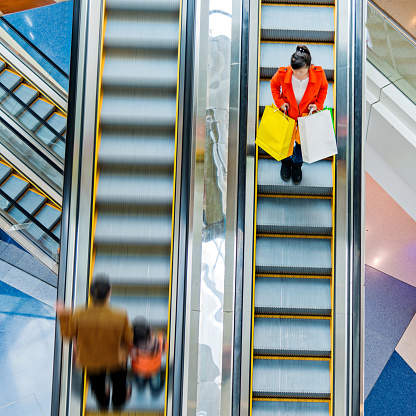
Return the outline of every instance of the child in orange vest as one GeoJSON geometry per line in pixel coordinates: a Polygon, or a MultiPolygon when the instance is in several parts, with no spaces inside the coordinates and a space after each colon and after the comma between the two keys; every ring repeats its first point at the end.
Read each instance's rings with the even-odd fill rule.
{"type": "Polygon", "coordinates": [[[131,350],[132,365],[132,370],[135,375],[138,382],[139,386],[143,387],[148,379],[152,390],[157,390],[162,386],[163,382],[161,375],[162,356],[166,349],[166,339],[163,334],[159,333],[155,334],[151,329],[150,325],[145,320],[140,318],[133,321],[133,334],[134,332],[133,346],[131,350]]]}

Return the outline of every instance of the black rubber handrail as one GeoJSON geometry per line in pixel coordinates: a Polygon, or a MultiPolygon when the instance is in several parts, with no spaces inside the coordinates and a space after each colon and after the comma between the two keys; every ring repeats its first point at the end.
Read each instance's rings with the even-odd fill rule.
{"type": "Polygon", "coordinates": [[[52,66],[62,75],[67,79],[69,79],[69,75],[50,58],[37,47],[27,38],[17,29],[9,22],[3,17],[0,17],[0,21],[1,21],[5,24],[14,32],[24,41],[40,55],[52,66]]]}
{"type": "Polygon", "coordinates": [[[63,141],[65,144],[66,140],[66,139],[52,127],[43,119],[37,114],[25,103],[19,98],[9,89],[2,83],[0,81],[0,88],[2,89],[20,105],[34,117],[53,134],[63,141]]]}
{"type": "Polygon", "coordinates": [[[0,188],[0,196],[2,196],[22,213],[32,222],[37,226],[57,243],[60,243],[60,239],[54,235],[51,231],[42,224],[39,221],[23,208],[15,201],[10,197],[2,190],[0,188]]]}
{"type": "MultiPolygon", "coordinates": [[[[15,129],[8,123],[2,118],[0,118],[0,122],[7,127],[7,129],[11,130],[16,136],[26,144],[37,154],[50,165],[60,174],[63,175],[63,169],[62,169],[58,166],[45,154],[38,149],[34,144],[15,129]]],[[[47,147],[46,144],[45,147],[47,147]]]]}

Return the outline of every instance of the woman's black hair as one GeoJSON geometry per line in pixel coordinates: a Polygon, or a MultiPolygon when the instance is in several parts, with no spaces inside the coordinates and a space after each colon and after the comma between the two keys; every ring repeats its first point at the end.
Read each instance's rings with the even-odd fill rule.
{"type": "Polygon", "coordinates": [[[90,287],[90,293],[94,302],[101,302],[105,301],[111,289],[111,284],[108,277],[103,274],[95,276],[90,287]]]}
{"type": "Polygon", "coordinates": [[[311,55],[309,49],[304,45],[298,45],[296,49],[296,52],[292,55],[291,60],[291,65],[292,69],[299,69],[304,67],[308,67],[309,68],[311,64],[311,55]]]}

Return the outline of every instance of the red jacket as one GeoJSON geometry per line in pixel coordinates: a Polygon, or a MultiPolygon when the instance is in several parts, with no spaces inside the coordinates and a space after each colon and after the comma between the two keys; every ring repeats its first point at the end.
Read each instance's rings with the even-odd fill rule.
{"type": "Polygon", "coordinates": [[[328,83],[323,69],[319,66],[311,65],[309,72],[309,81],[302,100],[298,106],[294,93],[291,80],[292,78],[293,70],[291,66],[285,67],[280,67],[271,80],[271,88],[274,101],[279,110],[284,103],[289,103],[288,115],[295,120],[304,113],[308,113],[309,112],[308,108],[309,104],[316,104],[318,108],[322,111],[328,88],[328,83]]]}

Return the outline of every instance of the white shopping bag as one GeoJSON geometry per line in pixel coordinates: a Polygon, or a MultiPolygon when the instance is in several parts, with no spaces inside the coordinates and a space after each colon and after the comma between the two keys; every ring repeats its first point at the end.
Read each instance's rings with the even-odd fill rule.
{"type": "Polygon", "coordinates": [[[331,114],[330,110],[325,110],[303,117],[298,117],[298,125],[301,144],[303,161],[308,163],[312,163],[330,156],[337,154],[337,147],[331,114]]]}

